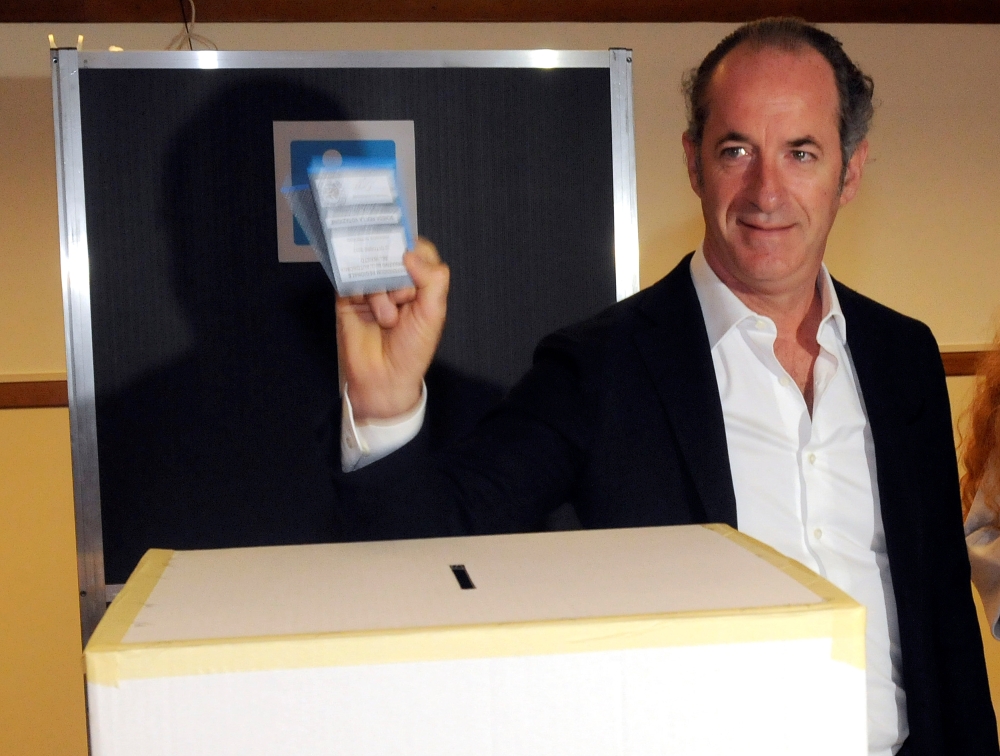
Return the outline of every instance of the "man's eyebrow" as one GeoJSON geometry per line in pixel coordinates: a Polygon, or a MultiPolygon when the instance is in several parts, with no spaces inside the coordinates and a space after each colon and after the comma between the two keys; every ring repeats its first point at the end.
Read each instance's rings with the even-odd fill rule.
{"type": "Polygon", "coordinates": [[[730,131],[717,140],[714,147],[717,147],[726,142],[745,142],[749,143],[751,141],[748,136],[738,132],[730,131]]]}
{"type": "Polygon", "coordinates": [[[807,136],[792,140],[788,143],[791,148],[797,148],[805,146],[810,146],[819,147],[821,146],[815,138],[807,135],[807,136]]]}

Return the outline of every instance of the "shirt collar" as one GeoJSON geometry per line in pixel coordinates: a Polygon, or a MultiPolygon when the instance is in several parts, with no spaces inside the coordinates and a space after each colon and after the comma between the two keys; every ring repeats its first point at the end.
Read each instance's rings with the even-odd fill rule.
{"type": "MultiPolygon", "coordinates": [[[[745,305],[721,280],[708,264],[703,252],[703,241],[695,252],[690,265],[691,276],[704,318],[711,348],[715,347],[730,330],[747,318],[757,319],[761,316],[745,305]]],[[[820,292],[823,316],[819,327],[821,331],[827,323],[832,321],[837,336],[842,342],[846,342],[846,322],[830,274],[823,263],[819,275],[820,292]]]]}

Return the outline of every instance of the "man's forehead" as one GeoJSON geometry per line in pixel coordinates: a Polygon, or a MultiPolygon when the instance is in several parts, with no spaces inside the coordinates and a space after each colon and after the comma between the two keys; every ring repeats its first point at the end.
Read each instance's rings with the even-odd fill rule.
{"type": "Polygon", "coordinates": [[[829,85],[836,89],[835,73],[829,61],[816,49],[805,43],[785,45],[763,44],[754,44],[750,42],[743,42],[728,52],[719,62],[710,79],[709,88],[723,77],[737,75],[752,78],[770,75],[774,68],[785,68],[791,60],[806,62],[817,69],[817,73],[828,80],[829,85]]]}
{"type": "Polygon", "coordinates": [[[801,92],[818,101],[832,102],[831,113],[834,118],[838,117],[839,95],[833,68],[823,55],[809,45],[786,46],[758,45],[743,43],[727,53],[719,63],[712,75],[705,93],[707,112],[711,115],[713,102],[720,98],[736,98],[753,90],[766,92],[770,90],[779,91],[797,88],[801,92]]]}

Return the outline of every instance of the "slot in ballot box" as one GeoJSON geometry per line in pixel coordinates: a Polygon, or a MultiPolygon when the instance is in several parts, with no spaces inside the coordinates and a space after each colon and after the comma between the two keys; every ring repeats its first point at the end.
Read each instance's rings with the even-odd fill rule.
{"type": "Polygon", "coordinates": [[[150,550],[111,606],[85,649],[90,728],[94,756],[191,756],[305,754],[484,756],[692,754],[866,754],[864,607],[798,563],[723,525],[690,526],[179,552],[150,550]]]}

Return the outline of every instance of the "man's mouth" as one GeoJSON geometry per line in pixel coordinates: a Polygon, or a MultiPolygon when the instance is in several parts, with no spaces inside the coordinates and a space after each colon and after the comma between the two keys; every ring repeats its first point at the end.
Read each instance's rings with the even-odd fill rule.
{"type": "Polygon", "coordinates": [[[737,224],[742,227],[752,231],[768,233],[775,233],[785,231],[791,229],[793,224],[760,223],[743,219],[737,219],[737,224]]]}

